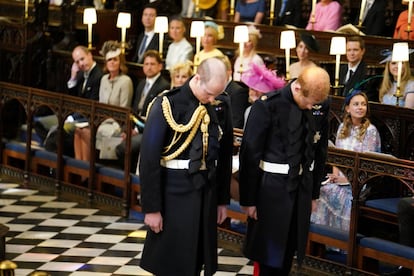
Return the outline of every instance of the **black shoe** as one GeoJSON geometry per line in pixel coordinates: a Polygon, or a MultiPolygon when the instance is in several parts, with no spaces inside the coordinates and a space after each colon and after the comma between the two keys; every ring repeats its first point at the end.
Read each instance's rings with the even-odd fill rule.
{"type": "Polygon", "coordinates": [[[395,270],[385,273],[381,274],[383,276],[411,276],[412,274],[410,269],[400,266],[395,269],[395,270]]]}

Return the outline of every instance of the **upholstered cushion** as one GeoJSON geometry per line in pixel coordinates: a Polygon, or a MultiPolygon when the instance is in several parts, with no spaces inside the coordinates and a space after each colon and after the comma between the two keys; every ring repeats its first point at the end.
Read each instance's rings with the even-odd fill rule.
{"type": "Polygon", "coordinates": [[[401,198],[385,198],[381,199],[367,200],[365,203],[366,206],[384,211],[386,211],[395,214],[397,213],[398,205],[399,202],[401,198]]]}
{"type": "MultiPolygon", "coordinates": [[[[320,235],[326,236],[334,239],[344,241],[348,241],[349,237],[349,233],[346,231],[329,226],[325,225],[311,223],[310,226],[310,232],[316,233],[320,235]]],[[[361,239],[364,236],[361,234],[357,234],[357,240],[361,239]]]]}
{"type": "Polygon", "coordinates": [[[414,248],[390,241],[385,240],[373,237],[365,237],[367,238],[363,238],[359,241],[361,246],[373,249],[384,252],[390,254],[414,260],[414,248]]]}
{"type": "MultiPolygon", "coordinates": [[[[12,150],[17,152],[24,153],[26,152],[26,145],[22,143],[14,142],[9,142],[5,144],[5,148],[9,150],[12,150]]],[[[33,149],[32,150],[33,152],[33,149]]]]}

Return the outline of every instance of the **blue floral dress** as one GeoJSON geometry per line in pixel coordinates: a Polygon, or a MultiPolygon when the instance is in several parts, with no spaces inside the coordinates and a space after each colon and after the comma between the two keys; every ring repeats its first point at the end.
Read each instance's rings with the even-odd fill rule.
{"type": "MultiPolygon", "coordinates": [[[[346,231],[349,231],[352,196],[351,186],[347,183],[327,183],[321,187],[317,208],[311,215],[311,221],[316,224],[321,224],[326,225],[346,231]]],[[[366,152],[368,151],[381,152],[381,145],[379,133],[375,126],[371,124],[368,128],[363,140],[361,142],[356,138],[359,131],[359,125],[352,128],[350,136],[343,139],[337,139],[335,144],[337,148],[360,152],[366,152]]],[[[343,125],[342,123],[338,128],[337,137],[338,137],[343,125]]]]}

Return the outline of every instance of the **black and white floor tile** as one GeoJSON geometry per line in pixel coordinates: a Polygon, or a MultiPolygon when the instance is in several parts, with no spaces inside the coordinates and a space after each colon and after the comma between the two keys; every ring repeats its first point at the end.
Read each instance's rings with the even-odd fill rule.
{"type": "MultiPolygon", "coordinates": [[[[67,275],[76,276],[135,275],[153,275],[139,268],[140,258],[146,231],[139,214],[130,219],[126,219],[97,209],[86,208],[78,203],[58,200],[55,196],[42,193],[36,190],[22,188],[18,183],[0,182],[0,223],[7,225],[10,229],[6,237],[6,259],[18,265],[14,275],[28,275],[36,271],[42,271],[54,275],[63,276],[67,275]]],[[[247,259],[234,252],[219,248],[219,270],[215,275],[220,276],[241,276],[252,275],[253,271],[252,263],[247,259]]]]}

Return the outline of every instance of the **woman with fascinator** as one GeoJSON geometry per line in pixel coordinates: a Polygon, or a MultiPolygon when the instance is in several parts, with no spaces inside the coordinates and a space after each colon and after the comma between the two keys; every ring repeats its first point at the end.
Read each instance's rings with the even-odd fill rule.
{"type": "MultiPolygon", "coordinates": [[[[342,123],[338,127],[335,144],[336,148],[359,152],[381,152],[381,145],[380,136],[376,127],[372,124],[368,118],[369,114],[369,108],[368,99],[365,93],[360,90],[353,90],[345,99],[345,111],[342,123]]],[[[349,232],[352,195],[351,187],[346,177],[337,167],[333,167],[332,173],[327,176],[328,178],[323,184],[320,190],[320,195],[317,206],[311,217],[311,221],[316,224],[326,225],[349,232]]]]}
{"type": "Polygon", "coordinates": [[[315,38],[313,34],[300,33],[300,40],[296,48],[296,52],[298,61],[291,64],[289,68],[290,75],[292,79],[298,77],[304,68],[311,66],[318,66],[310,59],[309,54],[311,53],[315,53],[319,52],[319,47],[318,43],[315,38]]]}
{"type": "MultiPolygon", "coordinates": [[[[126,66],[125,56],[121,52],[121,44],[116,41],[106,41],[103,45],[100,53],[105,59],[104,74],[101,79],[99,91],[99,102],[129,108],[131,105],[133,93],[133,86],[131,78],[127,75],[128,69],[126,66]]],[[[74,141],[75,158],[81,160],[90,161],[90,129],[86,127],[84,128],[78,128],[75,130],[74,141]]],[[[109,132],[116,133],[119,129],[119,125],[112,119],[108,119],[103,122],[97,130],[96,148],[101,149],[101,139],[104,132],[109,133],[109,132]]]]}
{"type": "MultiPolygon", "coordinates": [[[[284,79],[277,76],[275,71],[267,69],[265,65],[260,65],[253,63],[248,71],[242,74],[241,81],[249,87],[249,102],[252,103],[268,92],[274,91],[278,89],[283,87],[286,83],[284,79]]],[[[245,118],[244,122],[246,122],[251,108],[251,106],[246,109],[245,114],[245,118]]]]}
{"type": "Polygon", "coordinates": [[[217,39],[218,40],[224,39],[224,32],[223,27],[219,25],[212,21],[204,21],[205,28],[205,32],[203,38],[202,36],[201,42],[203,49],[197,54],[196,54],[194,58],[195,64],[197,66],[204,60],[211,57],[223,57],[224,55],[220,50],[216,48],[217,39]]]}

